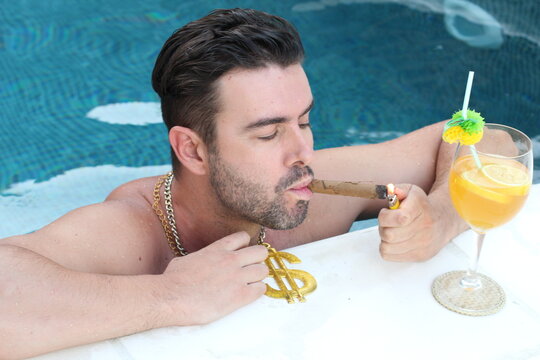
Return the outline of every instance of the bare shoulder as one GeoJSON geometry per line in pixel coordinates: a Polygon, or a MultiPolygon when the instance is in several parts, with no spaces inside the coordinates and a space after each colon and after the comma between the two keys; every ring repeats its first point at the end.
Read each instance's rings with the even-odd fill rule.
{"type": "Polygon", "coordinates": [[[157,177],[139,179],[125,184],[112,191],[105,201],[73,210],[45,227],[33,233],[4,239],[0,243],[20,246],[40,254],[67,268],[87,272],[117,274],[160,273],[171,258],[161,225],[152,208],[152,193],[157,177]]]}
{"type": "Polygon", "coordinates": [[[113,200],[117,200],[131,202],[140,206],[145,204],[151,203],[154,187],[159,177],[145,177],[128,182],[121,185],[114,189],[107,197],[106,201],[113,200]]]}

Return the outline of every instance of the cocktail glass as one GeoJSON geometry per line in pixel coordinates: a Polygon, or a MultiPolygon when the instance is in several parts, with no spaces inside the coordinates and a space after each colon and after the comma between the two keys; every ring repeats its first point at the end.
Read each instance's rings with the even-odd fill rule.
{"type": "Polygon", "coordinates": [[[505,295],[503,289],[492,279],[477,272],[478,262],[486,232],[511,220],[522,207],[528,195],[532,179],[533,160],[531,140],[523,133],[508,126],[496,124],[485,124],[483,139],[473,146],[458,145],[455,154],[449,177],[449,189],[452,202],[458,213],[476,234],[477,240],[477,252],[467,271],[453,271],[437,276],[432,285],[432,292],[437,301],[450,310],[467,315],[488,315],[498,312],[505,304],[505,295]]]}

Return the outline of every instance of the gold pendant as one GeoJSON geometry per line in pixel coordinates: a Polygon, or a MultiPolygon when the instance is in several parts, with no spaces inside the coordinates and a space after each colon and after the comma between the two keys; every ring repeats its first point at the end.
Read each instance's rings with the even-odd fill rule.
{"type": "Polygon", "coordinates": [[[266,283],[266,290],[265,295],[275,298],[285,298],[290,303],[294,303],[295,299],[301,302],[306,302],[304,295],[311,293],[316,289],[317,284],[315,279],[312,275],[305,271],[293,269],[289,269],[284,265],[283,258],[290,263],[301,263],[300,259],[292,254],[284,252],[278,252],[267,243],[262,243],[268,250],[269,254],[265,262],[269,270],[269,276],[272,276],[279,286],[279,290],[273,288],[266,283]],[[303,283],[300,289],[294,279],[298,279],[303,283]],[[289,286],[285,284],[284,280],[288,282],[289,286]],[[273,261],[279,266],[276,268],[273,261]]]}

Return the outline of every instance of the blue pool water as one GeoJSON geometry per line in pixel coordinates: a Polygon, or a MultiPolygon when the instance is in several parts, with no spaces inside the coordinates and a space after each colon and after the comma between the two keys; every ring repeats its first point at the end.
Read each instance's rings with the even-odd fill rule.
{"type": "MultiPolygon", "coordinates": [[[[155,58],[162,44],[175,29],[220,7],[230,7],[230,1],[175,1],[171,0],[109,1],[29,0],[3,3],[0,13],[0,189],[0,237],[33,230],[73,208],[102,200],[113,187],[133,178],[161,173],[168,169],[169,155],[165,127],[159,122],[158,99],[150,86],[150,76],[155,58]]],[[[449,29],[449,0],[329,1],[244,1],[233,2],[235,6],[256,8],[283,16],[295,24],[302,36],[307,54],[305,65],[316,100],[313,121],[317,148],[383,141],[446,118],[461,105],[468,70],[476,71],[470,106],[482,112],[488,121],[504,123],[521,129],[535,141],[536,154],[540,154],[540,35],[535,25],[540,15],[540,3],[514,4],[484,0],[471,1],[484,9],[498,21],[501,43],[479,48],[466,39],[482,34],[483,28],[475,23],[476,15],[457,17],[449,29]]],[[[540,181],[538,169],[534,181],[540,181]]]]}

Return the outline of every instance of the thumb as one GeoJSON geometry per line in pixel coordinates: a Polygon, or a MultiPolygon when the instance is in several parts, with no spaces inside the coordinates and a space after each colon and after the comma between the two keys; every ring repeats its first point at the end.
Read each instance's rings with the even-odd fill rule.
{"type": "Polygon", "coordinates": [[[408,195],[410,191],[412,186],[409,184],[401,184],[395,186],[394,192],[400,201],[404,200],[408,195]]]}
{"type": "Polygon", "coordinates": [[[216,246],[214,247],[219,247],[226,250],[233,251],[245,247],[249,245],[250,237],[246,231],[242,231],[235,233],[231,234],[220,239],[209,245],[209,247],[216,246]]]}

